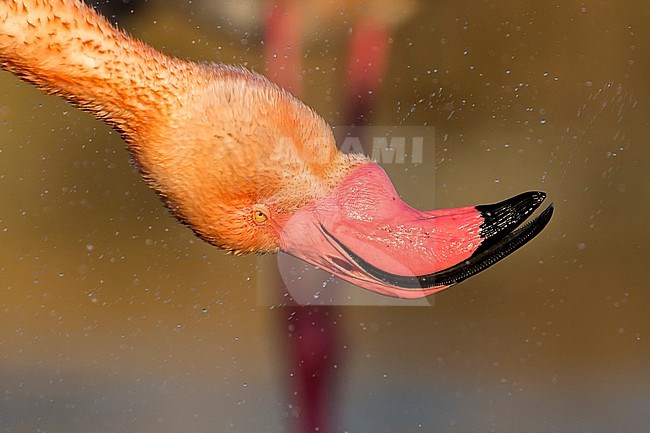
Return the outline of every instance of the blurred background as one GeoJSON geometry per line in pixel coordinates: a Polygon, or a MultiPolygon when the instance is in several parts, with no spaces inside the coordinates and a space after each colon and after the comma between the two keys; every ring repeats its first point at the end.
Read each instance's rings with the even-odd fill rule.
{"type": "MultiPolygon", "coordinates": [[[[421,210],[495,202],[526,190],[545,190],[557,210],[548,228],[523,249],[484,273],[437,295],[425,306],[355,307],[304,307],[296,323],[296,308],[258,303],[258,287],[275,284],[276,275],[262,271],[276,257],[232,257],[200,241],[171,217],[133,169],[119,134],[56,97],[47,96],[3,71],[0,77],[0,432],[227,432],[431,432],[435,431],[642,432],[650,425],[649,165],[650,153],[650,8],[646,2],[420,1],[355,1],[309,0],[290,3],[291,22],[284,26],[299,61],[297,93],[332,125],[426,126],[435,128],[435,146],[425,149],[423,162],[385,165],[403,199],[421,210]],[[296,326],[302,326],[321,362],[312,376],[322,379],[316,390],[295,383],[304,375],[302,353],[293,349],[296,326]],[[361,54],[380,51],[375,60],[370,88],[354,85],[354,38],[368,28],[371,40],[361,54]],[[304,427],[309,405],[318,406],[324,424],[304,427]]],[[[99,5],[112,22],[168,54],[192,60],[240,64],[280,80],[268,52],[269,15],[282,1],[151,1],[99,5]]]]}

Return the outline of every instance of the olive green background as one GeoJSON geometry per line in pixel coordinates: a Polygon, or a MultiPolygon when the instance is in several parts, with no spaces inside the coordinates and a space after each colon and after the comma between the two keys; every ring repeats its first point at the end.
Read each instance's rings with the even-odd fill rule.
{"type": "MultiPolygon", "coordinates": [[[[421,1],[411,16],[393,30],[389,69],[373,110],[372,125],[435,126],[436,146],[426,150],[423,164],[385,166],[404,199],[417,208],[442,208],[494,202],[526,190],[544,189],[557,210],[548,228],[526,247],[491,269],[437,296],[431,307],[342,307],[336,310],[340,357],[332,367],[332,391],[328,398],[337,431],[360,432],[611,432],[642,432],[650,425],[649,165],[650,151],[650,7],[647,2],[421,1]]],[[[46,96],[4,72],[0,76],[0,432],[100,432],[272,432],[289,431],[297,410],[287,405],[290,379],[284,335],[290,325],[284,309],[258,305],[256,290],[264,278],[259,257],[233,257],[203,243],[170,216],[132,168],[120,137],[106,126],[55,97],[46,96]]],[[[262,32],[257,24],[230,18],[231,5],[215,11],[205,4],[154,0],[119,21],[125,29],[167,53],[184,58],[242,64],[263,73],[262,32]]],[[[305,100],[333,125],[342,123],[348,30],[363,12],[355,1],[304,26],[305,100]]]]}

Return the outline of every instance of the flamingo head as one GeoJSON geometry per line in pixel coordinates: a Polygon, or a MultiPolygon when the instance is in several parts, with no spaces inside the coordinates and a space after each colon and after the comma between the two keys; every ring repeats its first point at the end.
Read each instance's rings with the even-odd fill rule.
{"type": "Polygon", "coordinates": [[[337,149],[331,130],[324,120],[303,104],[258,76],[231,69],[218,70],[220,82],[193,101],[189,113],[173,118],[196,123],[184,125],[184,131],[203,131],[176,138],[174,145],[163,146],[159,155],[149,146],[145,173],[151,171],[155,187],[166,200],[169,208],[204,240],[235,253],[283,251],[366,289],[394,297],[413,298],[429,295],[466,279],[507,256],[538,234],[550,221],[552,205],[531,222],[517,229],[545,199],[544,192],[528,192],[496,204],[435,211],[419,211],[403,203],[383,169],[363,156],[344,154],[337,149]]]}
{"type": "Polygon", "coordinates": [[[543,192],[528,192],[495,204],[433,211],[418,211],[401,200],[387,175],[378,165],[361,158],[339,154],[349,165],[347,170],[342,170],[340,183],[327,189],[310,175],[304,178],[297,174],[281,182],[284,186],[278,187],[277,172],[264,183],[268,188],[244,189],[225,204],[220,202],[205,213],[209,221],[190,224],[203,239],[236,253],[283,251],[363,288],[388,296],[404,298],[418,298],[438,292],[474,275],[506,257],[537,235],[549,223],[553,210],[552,205],[525,226],[518,228],[546,198],[543,192]],[[308,187],[303,183],[311,180],[313,184],[308,187]]]}

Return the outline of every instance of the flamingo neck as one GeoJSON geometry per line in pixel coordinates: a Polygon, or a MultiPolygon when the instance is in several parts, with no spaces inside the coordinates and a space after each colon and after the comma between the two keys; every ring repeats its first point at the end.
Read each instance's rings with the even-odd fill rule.
{"type": "Polygon", "coordinates": [[[179,89],[188,69],[197,68],[197,65],[168,57],[113,27],[108,21],[82,2],[71,0],[53,0],[45,2],[36,0],[9,0],[0,2],[0,65],[49,93],[62,96],[81,108],[91,112],[116,128],[129,139],[151,133],[151,128],[161,116],[170,115],[178,101],[179,89]]]}

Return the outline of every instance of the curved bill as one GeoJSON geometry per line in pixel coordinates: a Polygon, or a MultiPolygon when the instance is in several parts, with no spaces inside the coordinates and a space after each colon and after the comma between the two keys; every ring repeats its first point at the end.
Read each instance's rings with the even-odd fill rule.
{"type": "Polygon", "coordinates": [[[552,204],[528,223],[524,223],[546,198],[543,192],[527,192],[495,204],[424,212],[413,209],[400,200],[383,170],[373,164],[367,164],[352,172],[334,193],[314,205],[300,211],[288,222],[283,233],[286,252],[322,268],[356,285],[385,295],[404,298],[417,298],[429,295],[454,285],[486,269],[514,252],[540,233],[549,222],[553,212],[552,204]]]}

